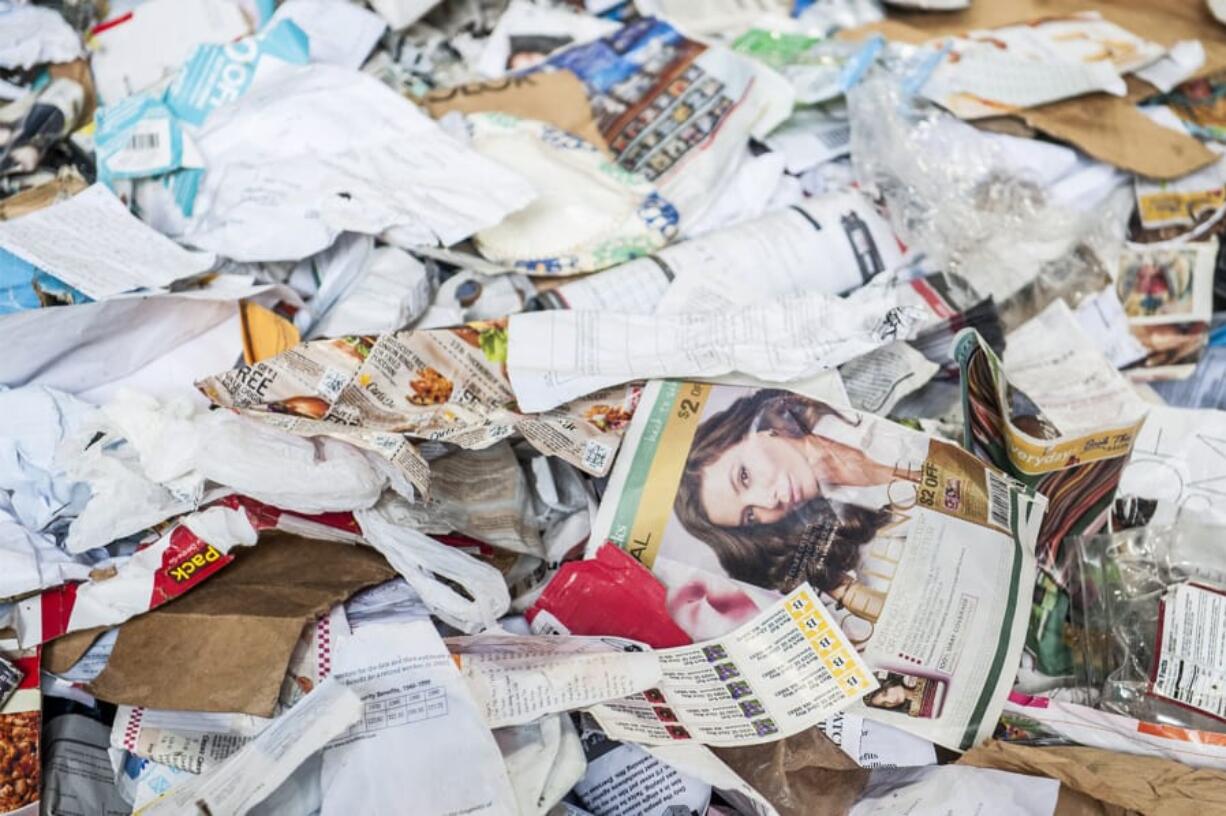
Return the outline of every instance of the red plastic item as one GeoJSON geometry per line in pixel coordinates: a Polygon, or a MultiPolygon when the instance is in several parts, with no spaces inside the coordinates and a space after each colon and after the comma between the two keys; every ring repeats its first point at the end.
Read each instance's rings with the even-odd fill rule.
{"type": "Polygon", "coordinates": [[[612,543],[604,543],[592,559],[564,563],[526,615],[531,624],[544,612],[571,634],[580,635],[624,637],[645,643],[655,648],[666,648],[691,644],[693,640],[671,620],[666,607],[666,589],[650,572],[631,556],[612,543]]]}

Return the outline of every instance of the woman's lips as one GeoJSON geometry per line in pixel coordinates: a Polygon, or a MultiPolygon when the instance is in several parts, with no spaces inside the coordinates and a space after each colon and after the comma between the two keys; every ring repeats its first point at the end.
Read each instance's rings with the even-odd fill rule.
{"type": "Polygon", "coordinates": [[[708,604],[723,616],[738,620],[750,617],[758,611],[757,606],[749,595],[739,590],[732,590],[726,592],[709,594],[706,599],[708,604]]]}

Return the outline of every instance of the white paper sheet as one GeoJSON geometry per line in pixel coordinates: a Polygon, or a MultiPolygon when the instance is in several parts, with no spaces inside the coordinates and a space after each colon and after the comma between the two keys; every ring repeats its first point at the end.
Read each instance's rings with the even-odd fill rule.
{"type": "Polygon", "coordinates": [[[1153,85],[1160,91],[1164,93],[1168,92],[1195,73],[1204,64],[1205,58],[1204,48],[1200,40],[1184,40],[1174,44],[1163,57],[1136,72],[1137,76],[1153,85]]]}
{"type": "Polygon", "coordinates": [[[227,0],[149,0],[133,9],[129,18],[119,15],[107,21],[116,23],[93,36],[94,53],[91,62],[96,86],[100,97],[106,104],[113,104],[168,77],[180,67],[198,45],[209,43],[224,44],[250,33],[247,20],[238,4],[227,0]]]}
{"type": "Polygon", "coordinates": [[[133,216],[114,194],[102,184],[95,184],[72,198],[12,220],[0,222],[0,247],[98,300],[135,289],[164,287],[179,279],[207,271],[216,259],[210,254],[184,250],[133,216]]]}
{"type": "Polygon", "coordinates": [[[1148,352],[1129,330],[1129,321],[1116,292],[1112,287],[1106,287],[1097,294],[1083,301],[1073,314],[1081,328],[1103,355],[1118,369],[1144,358],[1148,352]]]}
{"type": "Polygon", "coordinates": [[[499,729],[493,732],[500,749],[518,800],[519,816],[546,816],[571,789],[583,778],[586,765],[583,748],[569,714],[556,714],[523,726],[499,729]]]}
{"type": "Polygon", "coordinates": [[[895,816],[899,814],[960,814],[998,813],[1013,816],[1052,816],[1061,785],[1057,780],[961,765],[946,765],[930,767],[879,769],[872,772],[866,788],[849,812],[849,816],[895,816]]]}
{"type": "Polygon", "coordinates": [[[711,797],[711,784],[679,771],[641,747],[631,743],[615,743],[595,732],[584,736],[584,747],[588,757],[587,771],[575,787],[575,794],[592,816],[622,816],[626,814],[641,814],[645,816],[670,816],[678,810],[685,813],[704,813],[711,797]]]}
{"type": "MultiPolygon", "coordinates": [[[[194,137],[208,167],[190,221],[165,227],[188,243],[242,261],[297,260],[325,249],[344,231],[378,234],[395,227],[399,244],[453,244],[528,204],[536,194],[515,172],[483,158],[447,134],[405,98],[368,75],[331,65],[284,66],[276,74],[257,78],[242,99],[216,109],[194,137]]],[[[156,182],[143,182],[140,189],[155,197],[161,188],[156,182]]]]}
{"type": "Polygon", "coordinates": [[[465,814],[495,816],[516,813],[516,800],[499,749],[477,706],[430,620],[405,623],[370,625],[341,638],[334,653],[333,676],[361,697],[357,723],[330,743],[324,751],[322,777],[323,801],[321,816],[348,816],[355,813],[401,813],[411,795],[412,812],[426,814],[465,814]]]}
{"type": "Polygon", "coordinates": [[[273,792],[294,770],[332,738],[358,720],[363,715],[363,704],[356,694],[342,683],[329,679],[320,684],[297,705],[277,719],[258,737],[238,751],[212,773],[189,780],[139,812],[139,816],[169,816],[194,812],[203,805],[211,816],[242,816],[273,792]]]}
{"type": "Polygon", "coordinates": [[[1145,406],[1136,396],[1130,384],[1094,346],[1081,330],[1067,305],[1061,300],[1056,300],[1044,311],[1009,335],[1003,361],[1005,374],[1011,384],[1025,393],[1064,436],[1073,436],[1109,425],[1120,425],[1139,418],[1145,411],[1145,406]]]}
{"type": "Polygon", "coordinates": [[[72,61],[80,56],[82,51],[79,36],[55,9],[9,0],[4,0],[0,5],[0,68],[25,70],[43,63],[59,63],[72,61]]]}
{"type": "MultiPolygon", "coordinates": [[[[135,385],[162,396],[186,379],[217,372],[218,366],[202,372],[195,366],[224,356],[226,368],[241,356],[241,335],[228,335],[230,352],[224,355],[202,336],[239,320],[237,300],[248,299],[268,307],[283,299],[300,307],[301,301],[293,291],[283,286],[256,286],[236,277],[224,274],[206,289],[197,291],[119,296],[95,303],[30,310],[5,316],[0,322],[0,347],[21,350],[0,358],[0,382],[12,386],[39,384],[77,394],[88,393],[91,399],[106,399],[123,378],[132,377],[135,385]],[[175,368],[171,379],[148,383],[144,368],[175,368]],[[181,358],[172,355],[197,339],[206,345],[181,358]],[[195,351],[203,356],[197,362],[195,351]]],[[[154,369],[147,376],[157,377],[154,369]]]]}
{"type": "Polygon", "coordinates": [[[1135,444],[1132,456],[1121,477],[1118,495],[1162,500],[1171,503],[1180,510],[1205,519],[1210,523],[1226,525],[1226,505],[1221,498],[1223,488],[1226,484],[1226,411],[1206,409],[1186,409],[1164,406],[1152,406],[1135,444]]]}
{"type": "Polygon", "coordinates": [[[637,379],[711,377],[738,371],[771,382],[784,382],[809,376],[865,353],[893,339],[904,338],[928,316],[920,305],[900,305],[901,294],[891,290],[864,289],[845,299],[829,295],[808,294],[766,304],[721,311],[651,316],[571,311],[554,311],[520,314],[510,317],[507,370],[521,410],[531,412],[547,410],[605,387],[637,379]]]}
{"type": "Polygon", "coordinates": [[[387,23],[377,15],[356,4],[334,0],[290,0],[281,5],[265,27],[270,29],[282,20],[289,19],[307,34],[311,62],[322,62],[355,69],[360,67],[372,50],[387,27],[387,23]]]}

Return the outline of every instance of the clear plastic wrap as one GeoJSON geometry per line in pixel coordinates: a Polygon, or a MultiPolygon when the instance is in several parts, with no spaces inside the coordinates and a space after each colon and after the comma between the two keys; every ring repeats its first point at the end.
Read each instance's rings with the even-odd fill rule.
{"type": "Polygon", "coordinates": [[[978,290],[995,298],[1007,331],[1021,324],[1060,296],[1075,307],[1081,298],[1099,291],[1108,282],[1106,258],[1112,258],[1121,246],[1132,196],[1110,176],[1090,177],[1098,168],[1080,162],[1066,147],[982,132],[937,108],[909,96],[897,77],[908,69],[906,63],[875,73],[847,93],[855,173],[860,185],[885,197],[899,238],[915,250],[925,254],[933,266],[965,276],[978,290]]]}
{"type": "Polygon", "coordinates": [[[1072,613],[1075,669],[1083,686],[1089,690],[1087,701],[1100,709],[1154,723],[1226,733],[1226,685],[1221,652],[1226,645],[1226,549],[1220,547],[1222,528],[1185,523],[1172,527],[1149,527],[1077,539],[1077,592],[1072,613]]]}

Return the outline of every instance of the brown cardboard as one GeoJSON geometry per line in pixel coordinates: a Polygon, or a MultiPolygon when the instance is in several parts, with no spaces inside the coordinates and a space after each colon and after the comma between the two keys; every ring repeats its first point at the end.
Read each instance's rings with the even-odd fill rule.
{"type": "Polygon", "coordinates": [[[451,111],[466,113],[495,111],[542,121],[577,135],[608,154],[608,146],[599,131],[583,84],[573,73],[565,70],[554,71],[473,83],[432,91],[419,102],[433,118],[438,118],[451,111]]]}
{"type": "MultiPolygon", "coordinates": [[[[958,763],[1054,778],[1070,789],[1110,806],[1102,811],[1110,816],[1118,816],[1121,809],[1149,816],[1204,816],[1211,813],[1226,813],[1226,772],[1192,767],[1170,760],[1121,753],[1086,747],[1030,747],[996,741],[990,741],[964,754],[958,763]]],[[[1083,800],[1061,798],[1068,814],[1094,813],[1083,800]]]]}
{"type": "MultiPolygon", "coordinates": [[[[873,30],[893,40],[915,43],[976,29],[990,28],[1081,11],[1099,11],[1103,17],[1139,35],[1169,46],[1182,39],[1200,39],[1206,50],[1206,64],[1196,73],[1201,76],[1226,69],[1226,30],[1212,18],[1203,0],[1164,0],[1158,4],[1130,0],[975,0],[968,9],[949,13],[920,13],[889,10],[890,19],[855,32],[857,38],[873,30]]],[[[1140,175],[1160,179],[1176,178],[1213,163],[1219,157],[1194,138],[1155,124],[1134,108],[1136,101],[1154,93],[1154,88],[1134,77],[1128,77],[1129,94],[1122,99],[1099,92],[1021,112],[1018,117],[1028,125],[1048,135],[1069,142],[1095,158],[1140,175]]]]}
{"type": "Polygon", "coordinates": [[[123,624],[106,668],[87,688],[96,697],[110,702],[164,709],[246,713],[259,716],[272,716],[293,649],[305,625],[362,588],[389,580],[397,574],[381,555],[368,547],[275,534],[262,536],[258,547],[238,549],[235,563],[183,597],[123,624]]]}
{"type": "Polygon", "coordinates": [[[44,208],[71,197],[90,185],[74,170],[61,170],[56,179],[26,190],[0,201],[0,221],[12,219],[44,208]]]}
{"type": "Polygon", "coordinates": [[[778,741],[759,745],[713,749],[722,760],[775,807],[781,816],[812,816],[818,814],[834,816],[846,813],[859,796],[868,780],[869,770],[862,769],[817,727],[778,741]]]}

